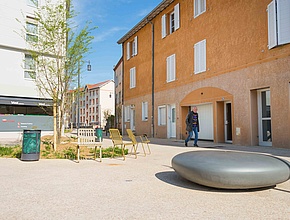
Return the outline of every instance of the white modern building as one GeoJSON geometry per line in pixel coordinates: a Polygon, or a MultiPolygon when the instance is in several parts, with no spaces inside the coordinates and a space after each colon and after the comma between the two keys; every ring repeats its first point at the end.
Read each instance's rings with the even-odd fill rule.
{"type": "Polygon", "coordinates": [[[43,1],[33,0],[8,0],[0,0],[0,74],[1,78],[0,83],[0,141],[4,143],[6,139],[13,138],[20,138],[24,129],[38,129],[42,131],[42,134],[46,133],[51,133],[53,129],[52,105],[52,101],[50,97],[41,94],[36,86],[33,76],[35,73],[35,66],[32,59],[27,50],[27,42],[38,35],[38,23],[34,17],[34,13],[43,1]],[[26,32],[23,26],[29,31],[26,32]]]}

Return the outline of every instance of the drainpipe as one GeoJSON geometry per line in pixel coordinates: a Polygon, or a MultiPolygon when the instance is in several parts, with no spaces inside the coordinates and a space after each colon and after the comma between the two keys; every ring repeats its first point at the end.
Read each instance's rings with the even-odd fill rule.
{"type": "Polygon", "coordinates": [[[150,25],[151,23],[152,31],[152,109],[151,126],[151,135],[153,138],[155,134],[154,119],[154,106],[155,108],[154,103],[154,23],[153,25],[152,21],[149,21],[150,25]]]}
{"type": "Polygon", "coordinates": [[[122,85],[121,92],[122,90],[121,97],[121,108],[122,106],[121,111],[122,118],[121,123],[122,135],[124,135],[124,53],[125,55],[124,50],[124,43],[122,43],[122,68],[121,66],[122,72],[122,85]]]}

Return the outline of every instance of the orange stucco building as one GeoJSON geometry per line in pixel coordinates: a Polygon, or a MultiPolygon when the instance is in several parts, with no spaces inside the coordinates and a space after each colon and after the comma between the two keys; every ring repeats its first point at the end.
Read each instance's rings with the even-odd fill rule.
{"type": "Polygon", "coordinates": [[[138,134],[146,133],[152,137],[185,139],[187,135],[185,128],[185,118],[191,106],[196,105],[198,109],[200,124],[199,138],[216,142],[231,142],[238,145],[252,146],[257,145],[284,148],[290,148],[290,17],[290,0],[248,0],[242,1],[216,0],[163,0],[160,4],[121,38],[117,43],[122,44],[123,51],[124,127],[133,129],[138,134]]]}

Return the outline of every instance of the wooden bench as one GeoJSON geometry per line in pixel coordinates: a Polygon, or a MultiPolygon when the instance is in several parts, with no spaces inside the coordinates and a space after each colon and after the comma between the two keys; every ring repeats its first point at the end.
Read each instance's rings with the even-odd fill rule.
{"type": "Polygon", "coordinates": [[[96,154],[98,149],[99,149],[99,153],[100,163],[102,160],[102,142],[96,140],[98,139],[95,133],[95,130],[90,128],[81,128],[83,129],[78,129],[78,137],[77,135],[78,142],[75,142],[77,146],[76,145],[77,151],[77,161],[75,162],[79,163],[80,157],[80,147],[85,146],[89,148],[94,148],[94,160],[96,160],[96,154]]]}

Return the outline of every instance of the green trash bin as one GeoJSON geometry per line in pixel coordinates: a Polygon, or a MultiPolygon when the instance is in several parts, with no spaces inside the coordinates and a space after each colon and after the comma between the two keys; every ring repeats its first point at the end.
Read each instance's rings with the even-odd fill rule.
{"type": "Polygon", "coordinates": [[[38,161],[40,157],[40,153],[41,131],[39,130],[24,130],[23,133],[22,151],[21,158],[22,161],[38,161]]]}
{"type": "Polygon", "coordinates": [[[102,128],[97,128],[95,132],[96,132],[96,136],[98,139],[98,141],[102,142],[103,140],[103,132],[102,128]]]}

